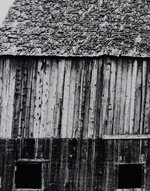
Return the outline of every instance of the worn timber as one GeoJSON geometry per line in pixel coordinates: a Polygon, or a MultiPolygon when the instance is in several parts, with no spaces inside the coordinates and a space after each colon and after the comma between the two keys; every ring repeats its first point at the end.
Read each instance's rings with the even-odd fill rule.
{"type": "Polygon", "coordinates": [[[0,138],[42,138],[46,137],[61,138],[98,138],[104,135],[133,135],[150,134],[150,101],[149,97],[150,91],[150,59],[122,57],[112,57],[106,56],[90,58],[32,57],[16,57],[2,56],[0,59],[0,138]]]}
{"type": "Polygon", "coordinates": [[[20,190],[15,188],[15,167],[17,162],[33,162],[42,163],[42,176],[43,182],[40,190],[79,191],[94,191],[98,190],[105,191],[112,190],[116,191],[118,186],[118,164],[142,164],[143,172],[141,189],[132,189],[132,191],[143,190],[149,191],[150,187],[149,181],[150,173],[149,169],[150,167],[150,151],[149,147],[150,143],[150,139],[142,140],[142,145],[140,140],[118,140],[88,139],[84,140],[76,139],[58,139],[54,138],[46,139],[0,139],[0,168],[1,186],[0,190],[20,190]],[[140,143],[142,147],[140,149],[140,143]]]}

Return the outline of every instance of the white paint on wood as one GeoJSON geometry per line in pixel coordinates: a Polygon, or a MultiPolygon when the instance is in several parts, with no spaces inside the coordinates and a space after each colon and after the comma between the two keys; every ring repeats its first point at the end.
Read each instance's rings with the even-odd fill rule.
{"type": "Polygon", "coordinates": [[[102,139],[110,140],[114,140],[117,139],[115,140],[121,139],[119,140],[124,139],[140,139],[138,140],[143,139],[149,139],[150,138],[150,134],[147,134],[143,135],[145,134],[140,135],[142,134],[134,135],[125,134],[123,135],[104,135],[103,134],[102,139]]]}
{"type": "Polygon", "coordinates": [[[75,96],[75,92],[76,78],[76,71],[73,65],[71,72],[70,81],[69,97],[68,110],[68,120],[67,124],[68,122],[67,127],[68,125],[67,136],[68,138],[72,138],[73,127],[74,113],[75,96]]]}
{"type": "Polygon", "coordinates": [[[42,99],[43,83],[43,73],[42,64],[43,66],[42,60],[39,60],[38,63],[37,77],[36,90],[35,104],[34,123],[34,131],[33,135],[34,133],[33,137],[35,138],[39,137],[40,131],[41,115],[41,106],[42,102],[41,97],[42,99]]]}
{"type": "Polygon", "coordinates": [[[46,135],[49,137],[53,137],[54,131],[54,119],[55,115],[56,99],[56,94],[57,86],[57,82],[58,76],[57,78],[58,72],[57,64],[56,60],[52,60],[51,65],[51,69],[49,81],[50,86],[49,89],[48,107],[47,118],[47,126],[46,135]]]}
{"type": "Polygon", "coordinates": [[[8,93],[7,108],[7,112],[6,127],[6,136],[4,137],[8,138],[11,138],[12,128],[13,119],[14,103],[14,99],[15,87],[15,83],[16,71],[15,64],[10,62],[10,69],[9,73],[10,77],[9,86],[8,93]]]}
{"type": "Polygon", "coordinates": [[[79,106],[78,110],[79,114],[78,113],[77,123],[76,136],[79,137],[81,136],[81,130],[83,127],[83,121],[82,108],[84,100],[84,98],[85,94],[84,96],[85,90],[84,91],[85,87],[85,71],[83,65],[84,65],[83,61],[80,61],[79,65],[80,64],[82,65],[81,70],[81,74],[80,72],[81,77],[79,83],[79,99],[78,97],[79,101],[79,105],[78,108],[79,106]]]}
{"type": "Polygon", "coordinates": [[[8,59],[7,58],[4,62],[3,78],[3,85],[2,92],[3,90],[2,97],[2,103],[1,107],[2,105],[1,120],[2,136],[2,138],[6,138],[7,137],[7,133],[6,135],[7,131],[7,106],[9,94],[8,89],[9,91],[9,86],[10,80],[9,82],[10,78],[9,80],[10,63],[10,60],[8,59]]]}
{"type": "MultiPolygon", "coordinates": [[[[29,69],[27,64],[27,96],[26,103],[25,118],[25,122],[26,132],[25,136],[26,138],[30,137],[30,130],[29,132],[30,128],[30,118],[31,106],[32,102],[31,104],[32,94],[32,85],[33,71],[32,72],[33,68],[33,65],[32,64],[34,63],[30,64],[29,69]]],[[[33,127],[32,128],[33,130],[33,127]]]]}
{"type": "Polygon", "coordinates": [[[62,113],[62,120],[61,133],[61,137],[64,138],[68,138],[68,114],[69,116],[68,110],[69,104],[68,106],[69,102],[69,94],[70,84],[71,68],[71,60],[66,60],[65,67],[65,75],[64,90],[63,104],[62,113]]]}
{"type": "Polygon", "coordinates": [[[34,116],[35,106],[36,90],[36,83],[37,85],[36,80],[36,65],[35,61],[31,62],[32,66],[33,65],[32,69],[31,73],[32,71],[32,75],[31,88],[31,100],[30,111],[30,115],[29,130],[29,138],[32,138],[34,133],[34,118],[35,120],[34,116]]]}
{"type": "Polygon", "coordinates": [[[0,100],[1,106],[0,111],[1,115],[0,122],[0,137],[5,138],[10,138],[13,124],[14,109],[17,108],[15,111],[15,117],[19,118],[19,124],[18,122],[19,131],[18,135],[25,137],[57,137],[59,136],[71,138],[80,137],[82,131],[84,138],[95,138],[95,132],[96,124],[98,124],[100,130],[98,135],[100,136],[104,127],[104,134],[130,134],[149,133],[149,96],[150,92],[149,71],[147,71],[147,60],[145,59],[140,61],[135,59],[133,63],[126,63],[128,59],[121,59],[116,62],[113,58],[104,59],[103,76],[103,85],[102,100],[98,100],[101,102],[100,123],[95,121],[98,91],[97,87],[98,65],[98,60],[96,59],[92,60],[93,64],[87,66],[85,60],[79,60],[80,63],[78,67],[71,67],[71,60],[62,59],[58,61],[54,60],[49,60],[46,64],[46,68],[43,72],[43,59],[36,63],[34,62],[33,66],[27,66],[26,72],[29,74],[24,77],[20,59],[17,71],[17,75],[18,81],[23,85],[19,85],[15,82],[16,74],[16,65],[12,63],[9,59],[4,59],[5,63],[1,58],[0,69],[0,100]],[[18,89],[19,94],[17,106],[14,105],[14,95],[16,86],[18,89]],[[23,99],[23,95],[26,91],[26,82],[27,84],[27,98],[23,99]],[[89,90],[86,89],[87,85],[87,80],[89,80],[89,90]],[[88,97],[85,92],[90,92],[88,97]],[[60,135],[58,135],[60,132],[60,126],[62,130],[60,135]],[[22,125],[27,128],[22,129],[22,125]],[[18,73],[20,67],[20,75],[18,73]],[[84,102],[86,98],[88,101],[84,102]],[[116,68],[117,70],[117,77],[116,74],[116,68]],[[86,112],[88,109],[88,115],[86,112]]]}
{"type": "Polygon", "coordinates": [[[91,86],[90,99],[89,114],[88,129],[87,139],[88,138],[94,138],[95,136],[95,122],[94,124],[95,120],[95,104],[97,104],[96,101],[96,97],[97,81],[97,75],[98,65],[97,60],[94,60],[92,72],[91,86]]]}
{"type": "Polygon", "coordinates": [[[49,83],[50,67],[50,63],[46,61],[43,73],[43,86],[42,99],[41,97],[42,101],[41,112],[41,117],[40,132],[40,137],[43,138],[46,136],[46,127],[47,113],[48,97],[49,87],[49,83]]]}

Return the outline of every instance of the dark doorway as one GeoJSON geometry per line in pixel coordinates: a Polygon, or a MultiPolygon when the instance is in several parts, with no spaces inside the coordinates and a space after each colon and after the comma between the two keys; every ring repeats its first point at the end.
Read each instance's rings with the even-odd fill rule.
{"type": "Polygon", "coordinates": [[[15,180],[16,188],[27,188],[36,189],[41,188],[41,163],[17,163],[16,168],[15,176],[15,180]]]}
{"type": "Polygon", "coordinates": [[[118,188],[141,188],[142,184],[142,164],[120,164],[119,167],[119,175],[118,188]]]}

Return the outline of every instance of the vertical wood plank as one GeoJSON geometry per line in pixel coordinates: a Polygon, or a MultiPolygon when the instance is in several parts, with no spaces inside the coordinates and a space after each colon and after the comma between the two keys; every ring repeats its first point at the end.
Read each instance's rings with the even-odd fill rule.
{"type": "Polygon", "coordinates": [[[132,78],[131,79],[132,69],[132,62],[130,59],[128,62],[128,68],[127,79],[126,98],[125,107],[125,111],[124,126],[124,134],[128,134],[129,132],[130,116],[130,112],[131,96],[132,78]]]}
{"type": "Polygon", "coordinates": [[[135,97],[136,85],[137,69],[137,60],[134,60],[133,63],[132,78],[131,93],[131,98],[130,113],[130,120],[129,127],[130,125],[129,132],[131,134],[133,134],[134,130],[134,126],[135,112],[135,97]]]}
{"type": "Polygon", "coordinates": [[[13,186],[14,174],[15,163],[14,158],[14,143],[15,143],[13,139],[9,139],[8,141],[8,145],[6,153],[7,153],[6,166],[6,190],[12,190],[13,186]]]}
{"type": "Polygon", "coordinates": [[[125,110],[126,94],[126,89],[127,85],[126,87],[127,81],[127,67],[128,69],[127,61],[124,59],[122,59],[122,69],[121,73],[122,71],[121,80],[121,93],[120,108],[120,121],[119,125],[120,127],[119,134],[124,134],[124,126],[125,110]]]}
{"type": "Polygon", "coordinates": [[[3,88],[2,90],[3,86],[3,67],[4,65],[3,60],[4,59],[0,58],[0,138],[3,138],[4,136],[4,131],[3,133],[4,129],[3,129],[1,124],[2,110],[2,100],[3,90],[2,92],[3,88]]]}
{"type": "Polygon", "coordinates": [[[69,133],[68,131],[70,127],[68,127],[68,114],[69,116],[68,110],[69,104],[68,106],[69,102],[69,95],[70,85],[71,69],[71,60],[67,60],[65,66],[66,66],[65,69],[65,78],[64,91],[63,104],[62,119],[61,135],[62,138],[68,138],[69,134],[71,136],[72,133],[69,133]]]}
{"type": "Polygon", "coordinates": [[[13,60],[10,64],[10,80],[9,93],[7,109],[7,125],[6,129],[7,127],[6,135],[7,133],[7,138],[11,138],[12,132],[13,115],[14,107],[14,101],[15,85],[16,71],[16,67],[14,62],[13,64],[13,60]]]}
{"type": "Polygon", "coordinates": [[[63,102],[63,96],[64,84],[65,68],[65,61],[64,59],[60,59],[58,63],[58,80],[57,91],[56,106],[56,115],[57,115],[55,120],[54,123],[55,124],[54,127],[54,137],[60,137],[61,125],[62,112],[63,106],[62,108],[63,102]]]}
{"type": "Polygon", "coordinates": [[[33,59],[32,61],[31,59],[32,71],[32,77],[31,92],[31,98],[30,113],[30,117],[29,132],[29,138],[33,138],[34,136],[34,128],[35,112],[35,107],[36,93],[37,77],[37,69],[38,67],[35,59],[33,59]]]}
{"type": "Polygon", "coordinates": [[[2,97],[2,105],[1,120],[2,137],[2,138],[6,138],[7,136],[6,132],[7,134],[7,109],[9,94],[10,77],[10,60],[7,58],[4,63],[3,78],[3,85],[2,92],[3,90],[2,97]]]}
{"type": "Polygon", "coordinates": [[[25,126],[27,118],[26,120],[25,115],[26,111],[27,107],[26,109],[27,97],[27,74],[28,72],[27,65],[28,64],[25,59],[22,64],[22,80],[21,78],[22,82],[21,97],[21,102],[20,117],[20,121],[21,133],[21,137],[26,137],[27,135],[28,129],[29,128],[25,126]]]}
{"type": "Polygon", "coordinates": [[[31,90],[32,86],[32,82],[33,68],[31,61],[30,62],[27,58],[26,63],[27,61],[26,65],[27,63],[27,84],[26,89],[27,87],[26,98],[27,96],[26,100],[26,104],[25,115],[25,125],[24,123],[26,130],[25,128],[24,137],[29,138],[30,130],[29,132],[30,128],[30,117],[31,105],[32,89],[31,90]]]}
{"type": "Polygon", "coordinates": [[[55,115],[56,99],[56,94],[57,86],[57,82],[58,76],[57,78],[58,72],[58,68],[56,60],[51,60],[51,68],[49,82],[50,85],[49,90],[48,104],[47,121],[47,126],[46,135],[49,137],[53,137],[54,133],[54,121],[55,115]]]}
{"type": "Polygon", "coordinates": [[[4,160],[3,167],[2,182],[2,186],[3,190],[7,190],[7,168],[8,154],[8,139],[5,139],[4,152],[4,160]]]}
{"type": "Polygon", "coordinates": [[[71,139],[68,141],[69,147],[69,151],[68,156],[69,154],[68,158],[69,157],[68,161],[69,179],[69,191],[75,191],[77,190],[76,186],[77,178],[76,180],[77,175],[76,177],[77,161],[77,148],[78,140],[76,139],[71,139]]]}
{"type": "Polygon", "coordinates": [[[35,138],[39,137],[40,132],[41,116],[41,106],[42,102],[41,97],[42,99],[43,83],[43,62],[42,60],[38,60],[38,61],[37,65],[38,63],[37,78],[36,90],[35,105],[35,111],[34,118],[35,116],[34,121],[34,128],[33,137],[35,138]]]}
{"type": "Polygon", "coordinates": [[[15,59],[16,65],[16,75],[15,79],[16,77],[15,86],[15,90],[14,105],[13,123],[12,132],[12,138],[16,138],[19,137],[20,133],[19,123],[20,109],[21,105],[20,107],[21,101],[21,63],[20,65],[19,60],[15,59]]]}
{"type": "Polygon", "coordinates": [[[79,116],[78,121],[79,135],[81,139],[83,137],[84,125],[84,118],[85,102],[85,96],[86,90],[85,92],[86,84],[86,80],[85,82],[86,75],[85,66],[85,62],[82,60],[80,61],[82,65],[81,77],[80,82],[80,90],[79,105],[79,116]]]}
{"type": "Polygon", "coordinates": [[[144,124],[144,132],[142,133],[147,134],[149,134],[150,132],[150,64],[148,60],[147,67],[147,76],[146,91],[146,96],[145,105],[145,109],[144,124]]]}
{"type": "MultiPolygon", "coordinates": [[[[114,89],[115,93],[115,98],[114,109],[113,124],[113,134],[119,134],[120,129],[124,127],[121,127],[120,124],[120,116],[121,110],[120,112],[121,97],[121,85],[122,69],[122,59],[119,59],[117,64],[117,68],[116,71],[117,69],[116,73],[117,71],[116,82],[116,86],[117,87],[112,87],[114,89]],[[115,89],[115,88],[116,88],[116,92],[115,89]]],[[[122,105],[121,105],[122,108],[124,106],[122,105]]]]}
{"type": "Polygon", "coordinates": [[[49,84],[50,67],[50,63],[46,60],[45,61],[43,71],[43,85],[42,96],[41,100],[42,98],[41,113],[41,120],[40,129],[40,133],[39,137],[44,138],[46,135],[46,126],[47,110],[48,100],[49,84]]]}
{"type": "Polygon", "coordinates": [[[96,115],[96,112],[95,114],[96,108],[96,95],[97,83],[97,79],[98,65],[97,60],[94,60],[93,62],[92,75],[91,84],[90,99],[89,117],[88,128],[88,136],[86,137],[91,138],[95,138],[96,134],[95,123],[96,117],[95,119],[96,115]]]}
{"type": "Polygon", "coordinates": [[[76,69],[75,64],[73,61],[72,64],[70,76],[70,83],[69,96],[68,111],[68,125],[67,123],[68,127],[68,133],[67,137],[69,138],[72,138],[73,132],[73,128],[74,112],[75,97],[75,93],[76,77],[76,69]]]}
{"type": "Polygon", "coordinates": [[[73,129],[73,133],[72,138],[75,138],[80,137],[80,133],[79,118],[80,114],[79,116],[80,106],[81,106],[80,103],[80,98],[81,86],[80,82],[83,81],[82,76],[82,69],[83,65],[81,61],[77,60],[76,59],[75,65],[76,63],[76,73],[77,71],[76,77],[77,75],[75,90],[75,96],[74,111],[74,116],[73,129]]]}
{"type": "Polygon", "coordinates": [[[101,108],[104,108],[101,110],[100,117],[100,125],[102,134],[107,134],[107,130],[108,114],[108,99],[110,78],[111,69],[110,71],[111,65],[111,60],[108,58],[104,60],[103,76],[103,91],[101,101],[102,101],[101,106],[101,108]]]}
{"type": "Polygon", "coordinates": [[[96,96],[95,111],[95,136],[94,134],[95,138],[101,137],[101,133],[100,118],[100,112],[102,108],[101,107],[102,88],[103,78],[102,71],[103,73],[102,69],[103,63],[102,58],[98,58],[100,59],[97,59],[97,67],[98,65],[97,74],[97,79],[96,92],[96,96]]]}
{"type": "Polygon", "coordinates": [[[146,89],[146,82],[147,78],[146,80],[147,72],[147,60],[143,60],[142,76],[142,93],[141,97],[142,95],[142,100],[140,101],[142,101],[141,105],[142,103],[141,108],[141,116],[140,120],[141,118],[140,123],[140,133],[141,135],[144,131],[144,118],[145,112],[144,114],[145,108],[145,103],[146,89]]]}
{"type": "Polygon", "coordinates": [[[91,89],[91,82],[92,76],[93,64],[91,59],[87,60],[84,60],[84,64],[85,78],[84,95],[85,95],[84,98],[83,106],[82,110],[83,116],[83,121],[82,136],[84,139],[88,137],[88,133],[89,121],[90,105],[90,101],[91,89]]]}
{"type": "Polygon", "coordinates": [[[114,107],[116,106],[115,102],[115,98],[116,84],[116,74],[117,60],[113,59],[111,60],[110,77],[109,93],[108,98],[109,101],[108,106],[108,123],[106,133],[109,134],[113,134],[116,128],[115,125],[113,129],[114,112],[114,107]]]}
{"type": "Polygon", "coordinates": [[[142,91],[141,92],[142,86],[142,63],[139,59],[138,61],[138,68],[137,72],[136,85],[135,100],[135,115],[134,130],[134,134],[139,134],[140,132],[140,123],[141,113],[141,109],[142,91]]]}

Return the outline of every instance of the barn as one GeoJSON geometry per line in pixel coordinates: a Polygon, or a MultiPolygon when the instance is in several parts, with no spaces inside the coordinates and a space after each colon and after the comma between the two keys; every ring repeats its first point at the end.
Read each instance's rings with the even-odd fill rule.
{"type": "Polygon", "coordinates": [[[150,191],[150,186],[150,34],[150,0],[36,0],[15,0],[3,24],[0,28],[0,154],[0,191],[150,191]]]}

